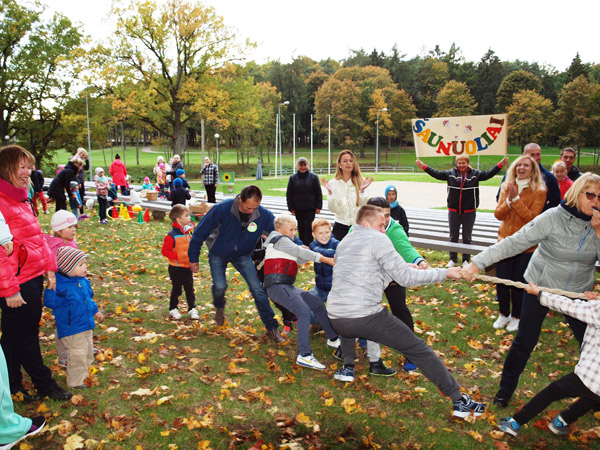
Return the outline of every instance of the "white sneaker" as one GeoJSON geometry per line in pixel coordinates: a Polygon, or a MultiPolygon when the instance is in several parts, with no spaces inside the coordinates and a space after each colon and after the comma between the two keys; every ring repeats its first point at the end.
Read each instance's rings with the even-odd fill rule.
{"type": "Polygon", "coordinates": [[[341,344],[339,337],[334,340],[327,339],[327,346],[331,348],[337,349],[341,344]]]}
{"type": "Polygon", "coordinates": [[[298,354],[296,361],[297,364],[301,366],[318,370],[323,370],[327,367],[322,364],[311,354],[307,356],[303,356],[298,354]]]}
{"type": "Polygon", "coordinates": [[[501,329],[505,327],[510,321],[511,318],[505,316],[501,314],[500,313],[498,317],[496,320],[493,325],[493,328],[497,329],[501,329]]]}
{"type": "Polygon", "coordinates": [[[508,326],[507,324],[506,330],[510,332],[518,330],[520,321],[520,319],[512,316],[509,319],[508,326]]]}
{"type": "Polygon", "coordinates": [[[171,310],[170,310],[169,314],[173,319],[178,320],[182,318],[182,317],[178,309],[176,308],[171,310]]]}
{"type": "Polygon", "coordinates": [[[456,266],[458,264],[454,261],[450,260],[446,265],[445,267],[447,268],[451,268],[456,266]]]}
{"type": "Polygon", "coordinates": [[[189,313],[190,319],[195,320],[199,320],[199,314],[195,307],[188,311],[190,312],[189,313]]]}

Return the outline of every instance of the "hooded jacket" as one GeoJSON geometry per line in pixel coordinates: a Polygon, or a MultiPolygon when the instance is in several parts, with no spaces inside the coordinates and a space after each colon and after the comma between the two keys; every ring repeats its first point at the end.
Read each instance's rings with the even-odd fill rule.
{"type": "Polygon", "coordinates": [[[50,184],[48,191],[48,196],[55,198],[63,198],[66,192],[70,198],[72,196],[70,186],[71,181],[77,181],[77,174],[79,170],[70,160],[65,166],[63,170],[57,175],[55,177],[50,184]]]}
{"type": "Polygon", "coordinates": [[[185,231],[182,228],[177,222],[173,222],[172,228],[164,239],[161,254],[165,257],[169,259],[169,264],[173,266],[189,268],[189,260],[188,253],[189,245],[194,229],[193,227],[185,231]]]}
{"type": "Polygon", "coordinates": [[[45,289],[44,302],[45,306],[52,308],[55,317],[58,337],[61,338],[77,334],[85,331],[95,329],[95,324],[94,315],[98,312],[98,308],[93,299],[94,295],[89,280],[84,277],[71,277],[59,271],[56,275],[56,290],[45,289]]]}
{"type": "MultiPolygon", "coordinates": [[[[332,282],[333,267],[328,264],[317,262],[314,263],[315,281],[316,287],[323,291],[329,292],[331,290],[332,282]]],[[[321,244],[316,238],[309,246],[311,250],[324,256],[333,258],[335,255],[336,249],[340,242],[332,235],[328,243],[326,244],[321,244]]]]}
{"type": "Polygon", "coordinates": [[[116,186],[126,186],[127,184],[126,180],[127,170],[125,164],[119,159],[115,159],[110,166],[109,171],[116,186]]]}
{"type": "Polygon", "coordinates": [[[318,176],[308,170],[304,172],[298,171],[289,178],[286,194],[287,205],[289,211],[309,211],[318,209],[322,209],[322,192],[318,176]]]}
{"type": "Polygon", "coordinates": [[[27,190],[18,188],[0,178],[0,210],[13,236],[13,253],[7,258],[5,251],[0,251],[0,297],[8,297],[20,292],[20,285],[49,271],[56,271],[55,261],[46,242],[43,232],[28,200],[27,190]]]}

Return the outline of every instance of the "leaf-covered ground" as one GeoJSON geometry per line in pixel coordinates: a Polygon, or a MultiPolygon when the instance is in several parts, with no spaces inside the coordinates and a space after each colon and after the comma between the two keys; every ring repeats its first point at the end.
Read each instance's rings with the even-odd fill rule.
{"type": "MultiPolygon", "coordinates": [[[[204,248],[200,273],[196,278],[197,303],[202,320],[189,320],[183,298],[179,304],[184,317],[180,322],[168,319],[169,282],[166,262],[159,253],[162,241],[170,226],[167,221],[142,224],[117,220],[101,227],[95,220],[81,222],[77,237],[78,245],[90,255],[90,277],[98,303],[106,318],[95,330],[99,354],[88,379],[89,389],[78,391],[70,402],[16,403],[16,411],[24,415],[44,414],[49,422],[47,432],[22,444],[20,449],[268,449],[272,448],[409,449],[441,448],[456,449],[510,449],[597,448],[600,442],[600,415],[589,414],[576,424],[569,438],[554,437],[547,429],[545,421],[568,403],[557,403],[522,430],[518,438],[510,438],[493,429],[497,419],[511,413],[552,380],[572,371],[579,353],[575,339],[559,314],[547,317],[539,345],[527,367],[511,405],[502,411],[493,406],[479,420],[457,421],[451,420],[451,403],[419,372],[386,378],[369,377],[366,356],[359,351],[355,382],[347,385],[333,380],[333,372],[340,366],[325,344],[326,337],[320,333],[311,337],[314,354],[328,368],[321,372],[295,366],[296,338],[293,332],[285,345],[277,345],[267,340],[246,285],[234,269],[230,269],[226,327],[217,328],[213,320],[210,277],[204,248]]],[[[465,282],[450,282],[409,291],[409,304],[416,322],[416,332],[436,350],[461,385],[475,398],[490,403],[496,391],[503,361],[514,335],[491,327],[497,311],[493,288],[484,284],[469,285],[465,282]]],[[[54,324],[51,311],[44,310],[41,339],[45,359],[60,384],[65,386],[65,370],[58,367],[54,341],[54,324]]],[[[313,281],[311,265],[302,268],[298,285],[307,289],[313,281]]],[[[400,370],[403,357],[384,348],[384,361],[400,370]]],[[[433,266],[445,264],[444,255],[437,253],[424,254],[433,266]]],[[[41,216],[42,226],[49,231],[49,216],[41,216]]]]}

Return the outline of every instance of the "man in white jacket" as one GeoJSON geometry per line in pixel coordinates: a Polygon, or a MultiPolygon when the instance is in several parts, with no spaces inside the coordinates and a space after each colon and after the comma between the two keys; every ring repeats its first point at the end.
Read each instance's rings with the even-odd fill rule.
{"type": "Polygon", "coordinates": [[[434,383],[444,395],[450,397],[454,405],[453,415],[462,418],[470,415],[479,416],[485,411],[486,405],[474,401],[466,394],[462,394],[459,386],[435,352],[406,325],[387,310],[381,303],[383,290],[393,280],[406,287],[442,282],[447,279],[461,279],[459,268],[418,270],[414,265],[406,264],[385,233],[385,217],[377,206],[364,205],[358,211],[353,232],[347,235],[337,248],[332,287],[327,304],[327,312],[333,327],[341,337],[342,352],[344,356],[344,366],[335,373],[335,379],[347,382],[354,381],[355,338],[361,337],[392,348],[406,356],[418,366],[424,375],[434,383]]]}

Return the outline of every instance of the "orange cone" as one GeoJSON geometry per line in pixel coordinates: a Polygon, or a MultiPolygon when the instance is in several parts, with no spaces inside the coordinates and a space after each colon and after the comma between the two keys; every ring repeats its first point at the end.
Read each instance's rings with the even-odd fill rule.
{"type": "Polygon", "coordinates": [[[143,218],[144,222],[150,222],[150,216],[149,211],[147,208],[144,213],[143,218]]]}

